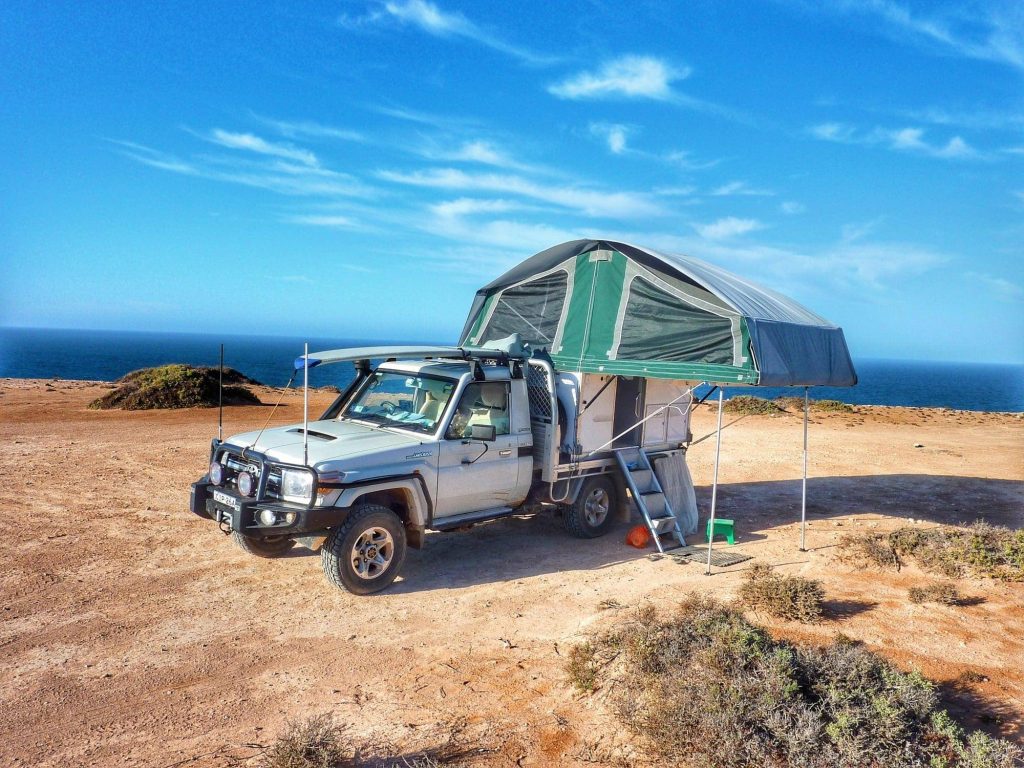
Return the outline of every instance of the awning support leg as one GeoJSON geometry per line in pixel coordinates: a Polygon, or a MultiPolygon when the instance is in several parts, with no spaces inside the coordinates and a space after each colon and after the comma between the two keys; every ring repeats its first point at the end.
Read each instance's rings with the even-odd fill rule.
{"type": "Polygon", "coordinates": [[[711,533],[708,537],[708,545],[707,568],[705,575],[711,575],[711,569],[712,547],[714,535],[714,524],[716,512],[721,442],[723,403],[723,390],[719,389],[716,440],[716,448],[713,485],[712,499],[710,519],[708,525],[708,529],[711,533]]]}
{"type": "Polygon", "coordinates": [[[808,458],[808,436],[809,388],[805,386],[804,397],[803,432],[803,470],[802,489],[801,522],[800,552],[806,552],[806,512],[807,490],[808,458]]]}

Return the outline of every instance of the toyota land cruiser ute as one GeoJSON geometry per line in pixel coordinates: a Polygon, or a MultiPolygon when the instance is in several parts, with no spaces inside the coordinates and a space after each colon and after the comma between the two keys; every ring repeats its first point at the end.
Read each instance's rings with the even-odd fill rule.
{"type": "MultiPolygon", "coordinates": [[[[323,541],[320,548],[323,571],[331,583],[358,595],[388,588],[399,573],[408,547],[422,548],[428,531],[450,531],[510,515],[554,510],[562,515],[567,532],[578,538],[600,537],[629,512],[627,492],[650,500],[662,490],[646,463],[651,456],[680,459],[690,500],[693,490],[682,459],[688,438],[689,393],[679,383],[598,375],[558,373],[544,353],[533,353],[513,340],[501,349],[386,347],[333,350],[299,357],[296,369],[337,362],[354,362],[357,376],[319,418],[298,424],[245,433],[212,442],[208,474],[191,486],[191,512],[216,522],[245,552],[262,557],[276,557],[293,547],[297,539],[323,541]],[[653,395],[655,403],[677,403],[654,418],[643,418],[653,395]],[[634,447],[634,454],[623,457],[621,446],[634,447]],[[370,360],[385,360],[374,369],[370,360]]],[[[637,504],[655,535],[674,534],[682,544],[682,533],[666,502],[660,516],[637,504]]]]}

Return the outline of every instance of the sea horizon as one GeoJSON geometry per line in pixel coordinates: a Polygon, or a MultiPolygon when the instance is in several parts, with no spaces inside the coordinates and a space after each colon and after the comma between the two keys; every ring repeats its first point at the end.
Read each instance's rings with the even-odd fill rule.
{"type": "MultiPolygon", "coordinates": [[[[309,343],[311,351],[336,347],[396,344],[454,344],[434,339],[374,339],[333,336],[300,337],[287,334],[213,334],[207,332],[53,328],[0,326],[0,378],[114,381],[132,370],[172,363],[212,366],[219,364],[220,345],[224,343],[224,364],[270,386],[284,386],[292,372],[292,361],[302,353],[303,343],[309,343]]],[[[1024,412],[1024,363],[980,362],[853,356],[860,382],[851,388],[811,387],[811,399],[834,399],[853,404],[951,408],[976,411],[1024,412]]],[[[310,385],[344,384],[354,374],[348,364],[310,371],[310,385]]],[[[769,399],[803,394],[803,387],[728,387],[725,395],[752,394],[769,399]]]]}

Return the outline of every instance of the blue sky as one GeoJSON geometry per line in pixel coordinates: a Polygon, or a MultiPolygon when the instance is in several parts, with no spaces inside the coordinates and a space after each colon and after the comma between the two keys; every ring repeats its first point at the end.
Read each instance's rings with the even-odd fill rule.
{"type": "Polygon", "coordinates": [[[854,356],[1024,362],[1024,3],[914,3],[892,0],[737,2],[478,2],[391,0],[323,3],[6,3],[0,14],[0,140],[5,148],[0,186],[0,325],[221,332],[454,341],[476,288],[535,251],[578,236],[622,239],[711,261],[790,295],[844,327],[854,356]]]}

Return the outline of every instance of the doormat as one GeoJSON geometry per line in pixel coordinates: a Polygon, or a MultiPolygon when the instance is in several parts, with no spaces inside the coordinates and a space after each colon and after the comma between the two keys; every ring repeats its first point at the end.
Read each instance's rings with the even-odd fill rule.
{"type": "MultiPolygon", "coordinates": [[[[708,556],[707,546],[696,545],[677,548],[663,554],[654,553],[649,556],[653,560],[669,557],[681,563],[692,562],[706,564],[708,556]]],[[[728,567],[752,559],[752,556],[737,552],[712,549],[711,564],[717,567],[728,567]]]]}

